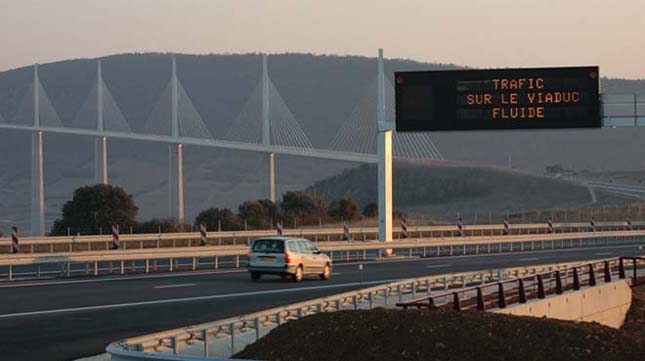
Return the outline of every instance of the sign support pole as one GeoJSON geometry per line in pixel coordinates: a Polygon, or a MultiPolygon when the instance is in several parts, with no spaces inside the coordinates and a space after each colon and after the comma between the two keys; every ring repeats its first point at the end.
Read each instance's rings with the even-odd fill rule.
{"type": "MultiPolygon", "coordinates": [[[[383,59],[383,50],[379,48],[378,57],[377,103],[378,137],[378,185],[379,229],[379,240],[382,242],[392,242],[392,138],[392,125],[386,121],[385,105],[383,59]]],[[[386,249],[387,256],[392,254],[392,249],[386,249]]]]}

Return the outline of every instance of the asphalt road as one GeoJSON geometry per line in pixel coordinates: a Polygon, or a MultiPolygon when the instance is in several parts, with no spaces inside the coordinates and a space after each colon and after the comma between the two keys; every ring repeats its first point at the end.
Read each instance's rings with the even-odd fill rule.
{"type": "Polygon", "coordinates": [[[308,280],[298,284],[267,277],[257,283],[251,282],[245,270],[157,275],[125,276],[110,278],[37,281],[0,285],[0,359],[13,361],[28,360],[72,360],[76,358],[103,353],[107,344],[119,339],[228,317],[368,286],[378,283],[417,276],[589,259],[607,258],[622,255],[633,255],[645,253],[636,246],[563,250],[504,254],[365,262],[363,272],[359,271],[356,264],[335,265],[330,281],[308,280]]]}

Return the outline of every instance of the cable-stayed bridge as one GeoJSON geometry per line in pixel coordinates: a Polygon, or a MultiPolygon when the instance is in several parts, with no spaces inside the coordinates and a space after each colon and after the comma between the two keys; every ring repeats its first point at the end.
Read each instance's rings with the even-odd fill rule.
{"type": "MultiPolygon", "coordinates": [[[[44,207],[43,133],[69,134],[95,137],[95,183],[108,184],[108,138],[137,140],[169,144],[169,197],[174,209],[173,214],[180,222],[184,222],[183,169],[183,145],[190,145],[266,153],[267,198],[275,202],[275,155],[287,155],[366,163],[377,163],[377,73],[347,119],[326,148],[315,148],[269,77],[267,56],[263,56],[261,78],[223,137],[214,138],[177,75],[177,65],[174,55],[169,60],[170,79],[146,121],[144,131],[134,131],[124,116],[102,76],[101,60],[97,60],[95,80],[78,112],[73,119],[63,121],[50,100],[45,85],[40,81],[38,65],[33,66],[33,79],[15,115],[9,120],[0,115],[0,129],[12,129],[32,132],[31,226],[33,235],[43,235],[45,231],[44,207]]],[[[442,160],[443,156],[427,134],[407,134],[395,134],[393,144],[395,157],[442,160]]],[[[384,106],[388,121],[394,120],[394,88],[387,80],[384,84],[385,102],[384,106]]]]}

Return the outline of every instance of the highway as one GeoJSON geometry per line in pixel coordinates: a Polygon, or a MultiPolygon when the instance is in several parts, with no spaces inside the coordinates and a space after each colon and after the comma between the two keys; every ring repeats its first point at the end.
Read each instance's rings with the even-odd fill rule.
{"type": "Polygon", "coordinates": [[[327,282],[311,279],[298,284],[282,281],[277,278],[267,278],[257,283],[251,282],[246,272],[241,270],[197,272],[181,274],[141,275],[108,278],[37,281],[0,284],[0,359],[5,360],[71,360],[80,357],[103,353],[107,344],[119,339],[223,318],[394,280],[425,275],[560,262],[627,255],[644,254],[638,246],[579,249],[469,256],[416,259],[399,259],[383,261],[366,262],[363,271],[359,271],[356,264],[339,264],[335,266],[331,280],[327,282]]]}

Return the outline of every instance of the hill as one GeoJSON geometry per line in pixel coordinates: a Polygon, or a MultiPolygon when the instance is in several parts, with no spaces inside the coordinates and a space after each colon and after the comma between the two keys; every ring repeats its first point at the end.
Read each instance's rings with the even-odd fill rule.
{"type": "MultiPolygon", "coordinates": [[[[622,203],[627,202],[626,198],[619,197],[596,191],[597,201],[594,205],[588,188],[560,180],[500,167],[481,166],[444,162],[415,161],[395,160],[393,167],[393,197],[395,209],[406,213],[413,218],[422,216],[454,222],[458,214],[469,222],[479,218],[480,222],[488,221],[489,214],[496,220],[501,219],[505,213],[514,214],[547,209],[551,210],[622,203]]],[[[377,200],[376,165],[363,165],[358,167],[345,170],[340,174],[316,183],[306,190],[327,199],[349,197],[354,199],[363,206],[377,200]]]]}
{"type": "MultiPolygon", "coordinates": [[[[510,156],[515,167],[539,170],[550,164],[561,164],[569,168],[597,170],[631,170],[645,168],[645,159],[639,156],[644,129],[626,128],[583,131],[541,132],[477,132],[433,134],[433,140],[447,159],[479,163],[506,164],[510,156]]],[[[276,54],[269,57],[269,74],[278,92],[314,147],[326,148],[363,99],[370,94],[375,76],[375,59],[356,56],[319,56],[308,54],[276,54]]],[[[215,139],[223,137],[244,108],[260,79],[261,59],[260,54],[200,55],[178,54],[177,58],[178,76],[194,106],[215,139]]],[[[258,154],[186,146],[184,153],[186,213],[189,220],[206,207],[234,207],[246,200],[266,196],[259,183],[258,154]]],[[[105,83],[132,131],[143,131],[147,120],[154,111],[170,77],[170,54],[149,53],[113,55],[101,58],[105,83]]],[[[168,217],[167,180],[168,149],[164,145],[124,140],[110,140],[108,146],[110,183],[122,186],[133,195],[140,209],[140,218],[168,217]]],[[[60,213],[60,209],[75,188],[93,182],[93,139],[80,136],[45,134],[45,180],[47,219],[49,225],[60,213]]],[[[13,224],[29,229],[30,133],[0,129],[0,169],[0,229],[6,230],[13,224]]],[[[95,80],[96,59],[75,59],[39,65],[40,79],[53,107],[66,127],[74,124],[95,80]]],[[[293,189],[301,189],[357,164],[282,156],[277,159],[278,193],[293,189]]],[[[0,72],[0,117],[9,122],[30,116],[28,104],[24,103],[32,80],[32,67],[0,72]]],[[[390,81],[395,70],[456,69],[457,65],[424,63],[399,59],[386,59],[385,69],[390,81]]],[[[606,92],[645,92],[645,82],[603,78],[602,85],[606,92]]]]}

